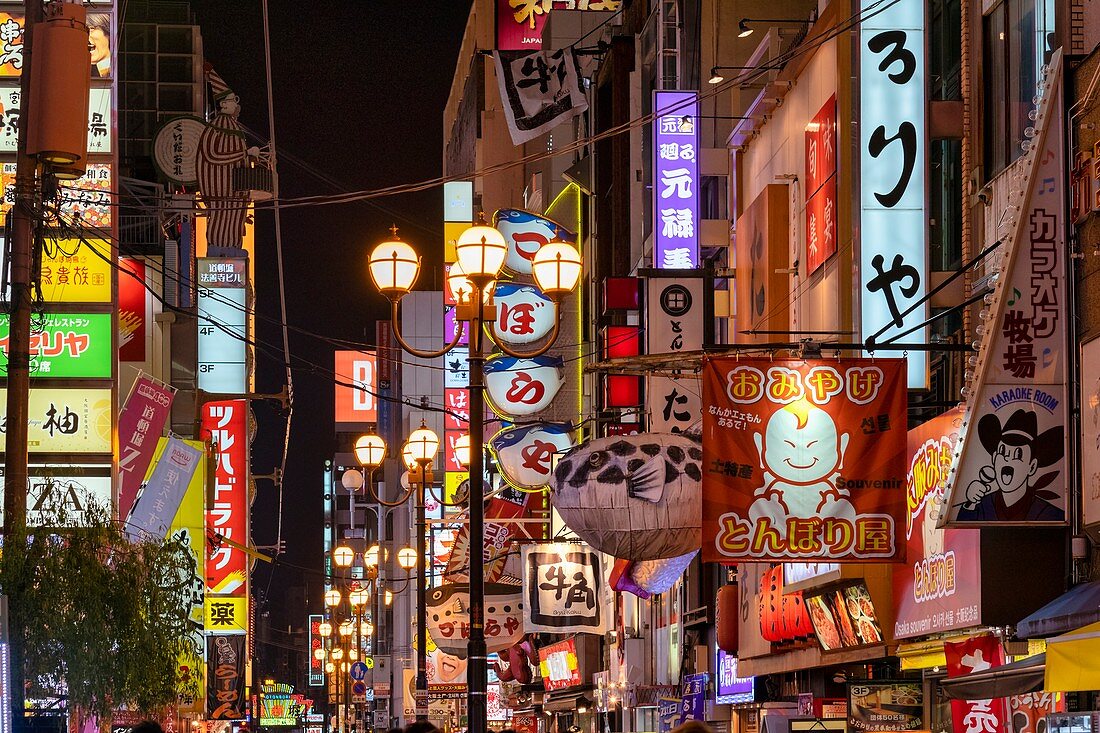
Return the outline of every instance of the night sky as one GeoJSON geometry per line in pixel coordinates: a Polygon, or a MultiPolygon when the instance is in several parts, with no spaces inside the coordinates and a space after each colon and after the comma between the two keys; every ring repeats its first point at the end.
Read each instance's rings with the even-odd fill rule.
{"type": "MultiPolygon", "coordinates": [[[[396,0],[328,0],[310,3],[270,0],[273,84],[282,199],[375,188],[434,178],[442,173],[442,117],[471,0],[400,1],[396,0]]],[[[374,342],[374,319],[389,317],[383,300],[374,293],[365,267],[368,250],[387,236],[391,222],[422,252],[442,247],[442,190],[383,198],[375,205],[361,203],[286,209],[282,215],[289,323],[326,336],[374,342]]],[[[313,613],[320,608],[322,463],[334,452],[333,384],[329,375],[294,371],[294,413],[285,483],[283,534],[287,551],[271,572],[261,562],[253,576],[256,592],[270,588],[266,609],[274,626],[302,625],[306,610],[286,602],[284,589],[311,581],[313,613]]],[[[190,0],[203,36],[204,56],[242,100],[241,123],[267,138],[268,125],[261,0],[190,0]]],[[[266,210],[257,216],[257,306],[261,316],[279,317],[273,214],[266,210]]],[[[267,475],[280,456],[283,423],[271,408],[258,406],[259,432],[253,445],[253,473],[267,475]]],[[[253,512],[253,543],[271,545],[276,539],[276,494],[271,481],[260,480],[253,512]]],[[[331,371],[333,346],[292,331],[291,353],[331,371]]],[[[278,392],[285,380],[282,363],[258,354],[258,392],[278,392]]],[[[257,339],[280,351],[281,333],[274,323],[257,320],[257,339]]]]}

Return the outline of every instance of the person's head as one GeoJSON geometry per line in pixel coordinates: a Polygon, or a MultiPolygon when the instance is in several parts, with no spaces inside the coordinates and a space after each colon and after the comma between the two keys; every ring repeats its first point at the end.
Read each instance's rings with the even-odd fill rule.
{"type": "Polygon", "coordinates": [[[153,720],[145,720],[132,728],[131,733],[164,733],[162,726],[157,722],[153,720]]]}
{"type": "Polygon", "coordinates": [[[89,43],[90,60],[92,64],[97,64],[110,57],[110,20],[108,14],[98,13],[88,15],[89,43]]]}
{"type": "Polygon", "coordinates": [[[429,721],[417,721],[405,727],[405,733],[440,733],[439,729],[434,724],[429,721]]]}
{"type": "Polygon", "coordinates": [[[510,728],[505,728],[498,732],[501,733],[517,733],[519,732],[514,729],[510,728]]]}
{"type": "Polygon", "coordinates": [[[671,733],[714,733],[712,728],[701,721],[691,720],[683,723],[673,728],[671,733]]]}

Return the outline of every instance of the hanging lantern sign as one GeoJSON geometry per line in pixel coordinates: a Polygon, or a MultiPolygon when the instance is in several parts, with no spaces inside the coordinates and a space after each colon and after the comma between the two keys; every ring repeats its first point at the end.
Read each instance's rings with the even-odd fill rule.
{"type": "MultiPolygon", "coordinates": [[[[465,657],[470,629],[470,617],[469,584],[452,583],[429,589],[426,596],[427,627],[429,635],[439,649],[449,654],[465,657]]],[[[485,618],[484,631],[488,653],[503,651],[523,640],[524,633],[522,589],[518,586],[489,583],[485,585],[485,618]]]]}
{"type": "Polygon", "coordinates": [[[514,283],[498,283],[494,293],[497,315],[492,324],[492,334],[495,340],[511,345],[522,345],[539,341],[551,333],[556,319],[556,313],[553,301],[533,285],[514,283]]]}
{"type": "Polygon", "coordinates": [[[496,355],[486,361],[484,367],[485,378],[490,406],[494,411],[503,417],[524,417],[539,413],[553,401],[564,383],[564,361],[559,357],[540,356],[532,359],[518,359],[505,355],[496,355]]]}
{"type": "Polygon", "coordinates": [[[508,249],[504,265],[505,270],[514,275],[532,275],[532,259],[542,245],[555,238],[570,242],[576,242],[576,235],[554,221],[533,213],[517,209],[501,209],[494,213],[493,224],[504,236],[508,249]]]}
{"type": "Polygon", "coordinates": [[[570,424],[537,423],[529,426],[506,428],[497,433],[490,441],[490,448],[506,481],[513,486],[523,489],[535,489],[545,487],[551,478],[554,454],[559,454],[573,447],[570,424]]]}

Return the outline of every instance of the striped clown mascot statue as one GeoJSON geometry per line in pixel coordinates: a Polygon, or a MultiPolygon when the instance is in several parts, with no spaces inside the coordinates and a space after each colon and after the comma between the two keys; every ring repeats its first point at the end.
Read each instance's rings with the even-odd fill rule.
{"type": "Polygon", "coordinates": [[[259,162],[260,152],[258,148],[247,146],[245,131],[237,119],[240,111],[239,98],[209,64],[205,64],[204,71],[212,90],[215,110],[199,140],[197,156],[198,185],[202,201],[208,213],[207,240],[209,257],[246,257],[242,244],[250,197],[248,190],[234,190],[234,170],[259,162]]]}

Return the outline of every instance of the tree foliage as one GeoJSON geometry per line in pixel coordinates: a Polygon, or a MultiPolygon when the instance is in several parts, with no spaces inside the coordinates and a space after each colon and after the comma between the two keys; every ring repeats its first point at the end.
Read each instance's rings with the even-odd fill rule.
{"type": "Polygon", "coordinates": [[[49,509],[43,526],[29,528],[24,537],[6,537],[0,564],[0,585],[9,599],[10,614],[24,621],[25,673],[29,697],[67,696],[69,704],[103,719],[122,703],[147,713],[177,701],[179,695],[195,695],[200,679],[181,680],[178,673],[181,663],[194,670],[202,667],[189,635],[192,598],[190,588],[195,564],[185,540],[179,536],[131,541],[106,509],[87,497],[77,527],[74,516],[59,503],[49,509]],[[12,551],[22,546],[24,553],[12,551]]]}

